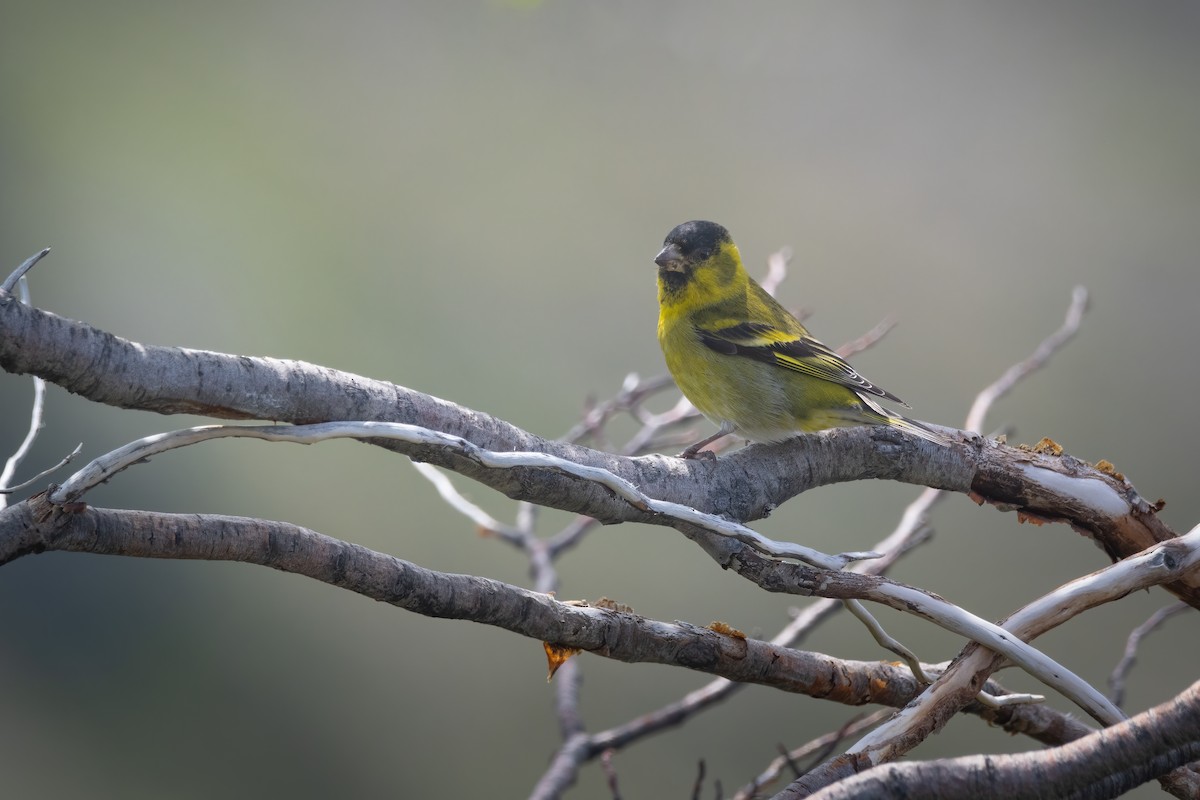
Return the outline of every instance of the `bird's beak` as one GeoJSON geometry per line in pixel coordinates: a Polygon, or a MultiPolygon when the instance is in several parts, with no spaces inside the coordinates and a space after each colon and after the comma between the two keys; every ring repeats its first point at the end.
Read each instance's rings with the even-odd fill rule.
{"type": "Polygon", "coordinates": [[[669,244],[664,247],[654,259],[655,263],[663,268],[670,269],[677,268],[683,262],[683,257],[681,252],[677,245],[673,244],[669,244]]]}

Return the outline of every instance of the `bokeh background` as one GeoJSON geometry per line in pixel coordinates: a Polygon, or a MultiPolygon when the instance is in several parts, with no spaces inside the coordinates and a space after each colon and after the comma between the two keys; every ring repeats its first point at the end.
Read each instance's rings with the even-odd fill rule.
{"type": "MultiPolygon", "coordinates": [[[[1049,435],[1081,459],[1112,459],[1181,531],[1200,521],[1195,465],[1200,282],[1200,5],[1178,2],[947,3],[429,2],[38,2],[4,2],[0,39],[0,255],[5,272],[45,244],[55,250],[31,275],[36,304],[142,342],[301,359],[396,382],[481,409],[551,438],[570,428],[589,397],[615,394],[627,373],[660,374],[652,257],[673,224],[701,216],[728,225],[755,271],[782,245],[797,253],[780,298],[814,312],[810,326],[831,345],[857,336],[891,314],[901,325],[855,365],[931,421],[959,425],[975,393],[1059,324],[1074,285],[1089,287],[1094,304],[1078,340],[997,407],[989,423],[1028,443],[1049,435]]],[[[425,619],[300,578],[242,565],[154,562],[51,553],[0,569],[0,771],[9,797],[523,797],[559,741],[540,644],[479,625],[425,619]]],[[[92,494],[95,505],[254,515],[288,520],[432,567],[528,584],[521,556],[474,533],[401,458],[345,442],[311,448],[224,441],[159,458],[92,494]]],[[[717,618],[759,637],[774,634],[794,601],[758,592],[664,529],[625,526],[597,531],[562,563],[563,598],[611,596],[649,617],[705,624],[717,618]]],[[[937,541],[894,573],[995,619],[1106,559],[1065,526],[1032,527],[954,496],[936,512],[937,541]]],[[[776,754],[842,722],[851,710],[751,687],[731,702],[614,758],[626,797],[689,797],[699,758],[729,794],[776,754]]],[[[893,526],[915,488],[870,482],[823,489],[795,499],[758,529],[828,550],[867,548],[893,526]]],[[[56,460],[79,440],[92,457],[135,437],[200,421],[107,409],[51,388],[45,430],[25,474],[56,460]]],[[[584,718],[593,731],[623,722],[706,682],[705,676],[584,656],[584,718]]],[[[1130,629],[1170,598],[1144,591],[1045,636],[1044,648],[1102,687],[1130,629]]],[[[1192,613],[1146,642],[1127,706],[1135,711],[1170,697],[1198,676],[1200,633],[1192,613]]],[[[961,718],[917,755],[1025,749],[1031,744],[961,718]]],[[[22,437],[31,389],[27,378],[0,375],[1,451],[22,437]]],[[[882,658],[858,624],[839,617],[806,646],[849,657],[882,658]]],[[[892,613],[882,619],[929,661],[952,657],[959,642],[892,613]]],[[[571,797],[608,798],[600,768],[588,766],[571,797]]],[[[484,488],[458,484],[502,519],[513,504],[484,488]]],[[[547,513],[547,534],[565,520],[547,513]]],[[[1014,688],[1036,688],[1009,671],[1014,688]]]]}

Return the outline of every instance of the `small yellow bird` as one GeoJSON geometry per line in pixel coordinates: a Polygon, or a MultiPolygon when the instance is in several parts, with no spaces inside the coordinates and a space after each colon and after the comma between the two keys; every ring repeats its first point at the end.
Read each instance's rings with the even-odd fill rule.
{"type": "Polygon", "coordinates": [[[722,436],[735,432],[755,441],[780,441],[801,432],[844,426],[887,425],[943,445],[950,440],[922,424],[886,410],[873,397],[881,397],[908,407],[902,400],[861,377],[844,359],[810,335],[801,323],[753,280],[744,268],[738,249],[725,227],[709,221],[689,221],[670,231],[655,261],[658,266],[659,339],[668,368],[682,392],[703,415],[721,427],[716,434],[689,447],[680,456],[694,458],[704,446],[722,436]]]}

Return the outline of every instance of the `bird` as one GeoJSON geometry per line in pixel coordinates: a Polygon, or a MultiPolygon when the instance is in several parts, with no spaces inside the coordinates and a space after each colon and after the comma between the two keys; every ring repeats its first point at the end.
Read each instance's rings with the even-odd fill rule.
{"type": "Polygon", "coordinates": [[[889,426],[937,444],[950,444],[950,439],[922,424],[884,408],[876,398],[910,407],[896,396],[864,378],[840,356],[818,340],[747,273],[735,243],[726,228],[712,221],[692,220],[670,230],[656,258],[659,310],[658,337],[668,368],[678,386],[695,408],[719,428],[717,433],[688,447],[680,456],[686,458],[709,457],[701,449],[722,436],[735,433],[755,442],[780,441],[799,434],[837,427],[869,425],[889,426]]]}

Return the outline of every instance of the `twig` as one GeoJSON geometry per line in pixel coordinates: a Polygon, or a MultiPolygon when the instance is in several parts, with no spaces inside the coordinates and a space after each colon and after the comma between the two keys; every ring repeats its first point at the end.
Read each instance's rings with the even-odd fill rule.
{"type": "Polygon", "coordinates": [[[609,400],[591,407],[585,414],[583,419],[560,438],[564,441],[575,443],[589,436],[595,436],[614,415],[623,411],[635,411],[646,397],[675,385],[669,375],[662,375],[643,380],[635,373],[630,373],[626,378],[619,393],[609,400]]]}
{"type": "MultiPolygon", "coordinates": [[[[10,274],[0,286],[0,292],[7,293],[11,293],[16,286],[18,281],[44,257],[50,252],[51,247],[47,247],[25,260],[14,272],[10,274]]],[[[23,301],[28,305],[28,300],[23,301]]]]}
{"type": "MultiPolygon", "coordinates": [[[[848,800],[865,797],[903,797],[912,800],[934,800],[949,796],[964,796],[963,787],[971,787],[970,797],[1021,800],[1049,797],[1113,797],[1200,756],[1200,681],[1169,701],[1109,728],[1054,749],[1008,755],[971,756],[926,762],[912,761],[878,767],[848,778],[811,795],[812,800],[848,800]]],[[[779,797],[795,796],[789,792],[779,797]]]]}
{"type": "MultiPolygon", "coordinates": [[[[1011,636],[1031,640],[1087,609],[1122,598],[1132,591],[1168,581],[1175,575],[1188,572],[1200,563],[1200,524],[1189,533],[1068,583],[1025,606],[1006,620],[1004,626],[1011,636]]],[[[929,718],[944,697],[948,703],[960,692],[962,685],[995,667],[996,659],[986,652],[975,652],[960,658],[925,692],[890,721],[856,743],[848,752],[868,754],[873,764],[890,761],[907,751],[899,746],[916,727],[927,728],[929,718]]],[[[1126,717],[1114,704],[1107,702],[1092,716],[1105,725],[1114,725],[1126,717]]]]}
{"type": "Polygon", "coordinates": [[[916,678],[923,684],[932,683],[932,679],[925,673],[917,656],[908,648],[889,634],[859,600],[844,600],[843,604],[847,610],[867,628],[876,642],[880,646],[898,656],[906,663],[916,678]]]}
{"type": "MultiPolygon", "coordinates": [[[[801,768],[792,755],[784,745],[781,743],[777,746],[782,758],[786,763],[794,778],[798,778],[804,774],[805,770],[801,768]]],[[[861,715],[858,716],[853,719],[858,719],[861,715]]]]}
{"type": "Polygon", "coordinates": [[[492,517],[480,507],[467,499],[438,468],[424,462],[410,462],[417,472],[431,482],[443,500],[455,510],[467,517],[482,531],[498,536],[513,544],[523,546],[527,537],[523,531],[518,528],[504,524],[492,517]]]}
{"type": "Polygon", "coordinates": [[[1108,680],[1113,702],[1118,706],[1124,706],[1127,677],[1135,663],[1142,639],[1154,631],[1170,618],[1191,608],[1186,603],[1180,602],[1158,610],[1129,634],[1122,657],[1112,672],[1108,680]]]}
{"type": "Polygon", "coordinates": [[[787,276],[787,268],[794,254],[790,247],[784,247],[769,256],[767,260],[768,272],[760,282],[760,286],[769,294],[774,296],[779,286],[787,276]]]}
{"type": "MultiPolygon", "coordinates": [[[[17,485],[0,489],[0,509],[5,506],[5,496],[28,487],[73,461],[82,451],[83,444],[79,443],[74,449],[55,464],[45,469],[36,475],[17,485]]],[[[6,465],[5,474],[9,474],[9,469],[6,465]]],[[[4,485],[4,480],[0,480],[0,485],[4,485]]],[[[9,459],[10,463],[13,457],[9,459]]]]}
{"type": "Polygon", "coordinates": [[[578,544],[584,535],[599,524],[593,517],[579,516],[571,523],[566,526],[556,534],[546,539],[546,547],[555,559],[566,551],[578,544]]]}
{"type": "Polygon", "coordinates": [[[621,800],[621,796],[618,784],[618,779],[615,768],[613,764],[613,757],[614,751],[610,750],[605,750],[601,756],[601,764],[611,796],[612,800],[621,800]]]}
{"type": "MultiPolygon", "coordinates": [[[[17,469],[32,447],[43,425],[44,403],[46,383],[41,377],[33,376],[34,393],[28,429],[22,442],[6,461],[3,469],[0,473],[0,509],[7,505],[7,494],[18,490],[43,477],[69,461],[81,450],[81,445],[70,455],[56,465],[40,473],[28,481],[15,486],[10,485],[17,469]]],[[[23,279],[26,272],[50,251],[46,247],[38,254],[27,259],[5,282],[0,291],[12,292],[11,284],[19,287],[19,302],[30,306],[30,296],[27,282],[23,279]]]]}
{"type": "Polygon", "coordinates": [[[1072,293],[1072,298],[1063,323],[1058,330],[1043,340],[1029,357],[1011,367],[998,379],[979,394],[967,417],[965,429],[981,434],[985,415],[992,404],[1010,391],[1029,374],[1045,366],[1051,357],[1076,335],[1088,306],[1089,296],[1086,287],[1076,286],[1072,293]]]}
{"type": "Polygon", "coordinates": [[[757,776],[733,795],[733,800],[754,800],[760,790],[778,780],[785,767],[793,770],[793,777],[800,777],[804,772],[798,768],[798,760],[811,758],[817,761],[823,760],[845,737],[859,735],[868,730],[894,713],[892,709],[881,709],[870,714],[854,717],[839,729],[816,738],[798,748],[784,752],[774,760],[757,776]]]}
{"type": "Polygon", "coordinates": [[[858,338],[843,344],[836,349],[837,354],[844,358],[848,358],[871,347],[885,337],[898,324],[892,317],[884,317],[878,324],[858,338]]]}

